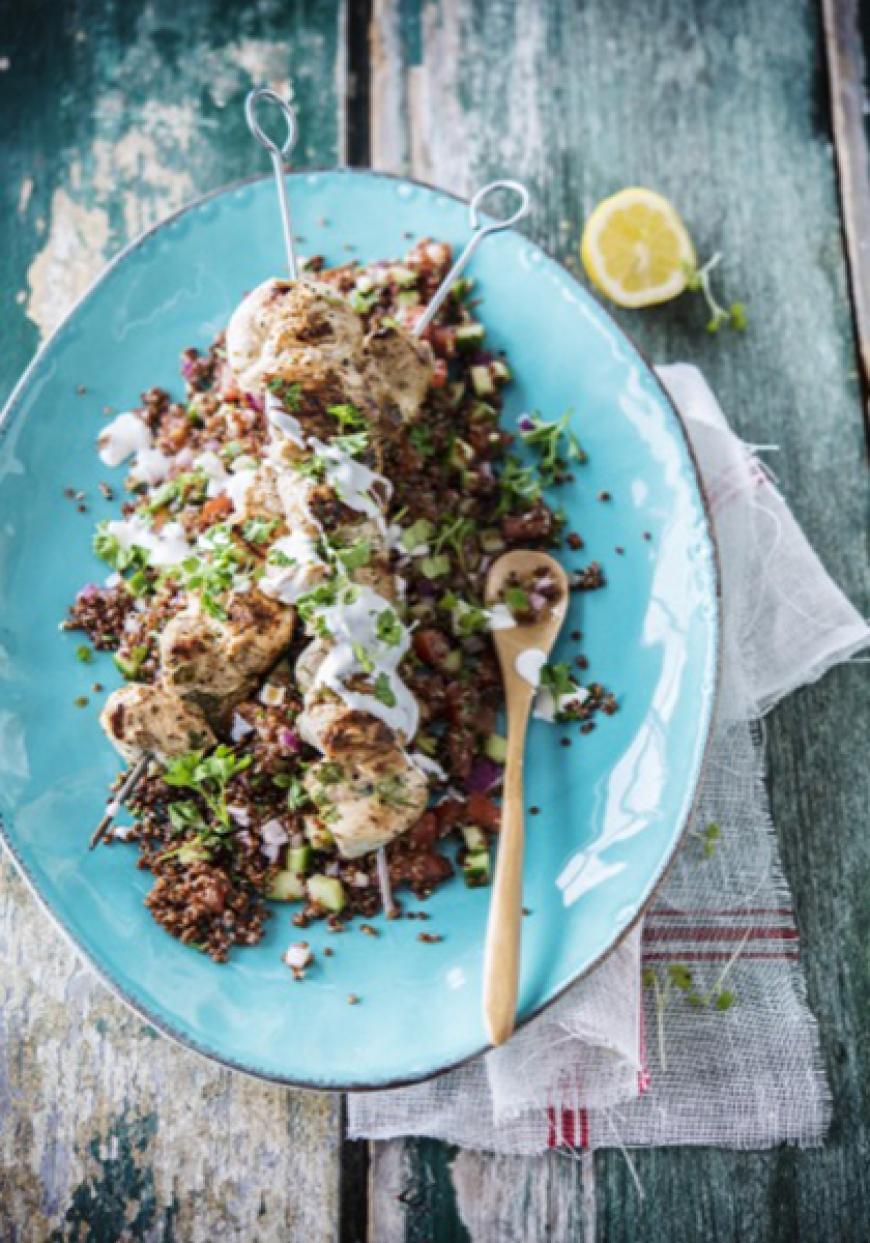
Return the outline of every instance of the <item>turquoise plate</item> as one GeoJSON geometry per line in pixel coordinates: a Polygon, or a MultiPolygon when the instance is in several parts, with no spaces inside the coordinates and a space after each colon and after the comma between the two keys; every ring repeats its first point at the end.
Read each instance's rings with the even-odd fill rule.
{"type": "MultiPolygon", "coordinates": [[[[113,989],[158,1028],[200,1052],[255,1075],[318,1088],[377,1087],[424,1079],[486,1048],[480,1005],[482,951],[489,894],[453,880],[426,903],[439,944],[419,943],[417,921],[380,922],[378,940],[350,930],[338,939],[316,925],[306,933],[316,953],[329,939],[336,956],[319,961],[303,984],[294,984],[280,954],[296,936],[287,907],[276,907],[263,942],[219,966],[175,941],[152,922],[142,904],[150,879],[134,867],[134,847],[86,850],[118,762],[97,724],[98,695],[83,709],[73,705],[96,678],[111,687],[118,679],[107,656],[87,667],[74,658],[80,638],[57,627],[80,584],[105,574],[89,550],[93,523],[112,511],[96,487],[107,474],[93,449],[103,407],[128,408],[154,383],[178,392],[180,349],[209,343],[245,291],[281,269],[282,247],[273,186],[265,179],[222,190],[176,214],[121,254],[38,354],[10,399],[0,445],[0,805],[5,843],[47,910],[113,989]],[[86,490],[90,511],[82,516],[62,493],[67,486],[86,490]]],[[[542,809],[529,819],[519,1020],[526,1021],[592,968],[638,919],[679,844],[697,789],[716,691],[718,636],[717,567],[699,482],[681,423],[650,369],[617,327],[571,276],[519,233],[489,238],[472,261],[490,341],[507,352],[517,380],[509,389],[506,425],[532,407],[551,418],[570,408],[589,461],[557,498],[586,542],[583,553],[564,555],[569,567],[597,559],[606,567],[607,589],[575,596],[559,655],[570,660],[579,649],[568,633],[580,627],[592,676],[617,692],[620,711],[565,749],[558,744],[566,730],[535,722],[528,741],[527,802],[542,809]]],[[[329,171],[291,176],[294,219],[306,253],[322,252],[330,263],[403,254],[410,234],[464,242],[468,212],[463,202],[425,186],[367,172],[329,171]]]]}

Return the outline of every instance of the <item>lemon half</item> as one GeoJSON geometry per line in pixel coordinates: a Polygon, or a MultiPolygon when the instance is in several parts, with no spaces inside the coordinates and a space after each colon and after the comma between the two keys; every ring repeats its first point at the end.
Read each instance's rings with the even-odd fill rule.
{"type": "Polygon", "coordinates": [[[688,275],[696,266],[695,250],[685,225],[673,205],[659,193],[640,187],[630,187],[600,202],[586,221],[581,243],[581,259],[590,281],[612,301],[623,307],[637,308],[667,301],[681,294],[685,289],[688,275]]]}

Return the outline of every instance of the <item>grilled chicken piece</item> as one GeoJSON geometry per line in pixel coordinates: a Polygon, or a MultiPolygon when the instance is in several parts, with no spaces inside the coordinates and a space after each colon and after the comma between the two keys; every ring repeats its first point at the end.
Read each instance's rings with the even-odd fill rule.
{"type": "Polygon", "coordinates": [[[353,859],[378,849],[403,833],[415,823],[426,808],[429,787],[425,777],[397,748],[391,748],[365,759],[357,758],[344,764],[333,761],[321,761],[309,769],[304,780],[305,787],[320,811],[328,813],[328,826],[344,859],[353,859]]]}
{"type": "Polygon", "coordinates": [[[362,327],[359,317],[345,300],[327,285],[311,281],[293,282],[271,279],[256,288],[243,300],[230,319],[226,336],[228,362],[240,386],[248,392],[261,391],[268,378],[277,375],[289,381],[322,381],[330,369],[345,369],[359,350],[362,342],[362,327]]]}
{"type": "Polygon", "coordinates": [[[295,624],[295,611],[279,604],[255,591],[230,595],[226,622],[210,616],[194,606],[170,620],[161,634],[159,643],[162,668],[168,683],[181,694],[197,693],[213,696],[231,696],[250,690],[261,675],[276,662],[291,640],[295,624]]]}
{"type": "Polygon", "coordinates": [[[297,728],[303,740],[322,752],[328,759],[343,760],[372,758],[396,746],[396,736],[384,722],[365,711],[348,707],[329,688],[319,688],[306,694],[304,710],[297,719],[297,728]]]}
{"type": "Polygon", "coordinates": [[[128,684],[117,689],[110,694],[100,715],[100,723],[115,748],[129,765],[146,753],[164,763],[173,757],[192,749],[209,749],[216,744],[215,735],[201,710],[185,701],[172,690],[162,685],[128,684]]]}
{"type": "Polygon", "coordinates": [[[432,375],[432,353],[428,344],[413,337],[399,327],[380,327],[365,338],[363,353],[363,373],[374,396],[381,404],[388,403],[397,407],[403,420],[408,421],[416,416],[428,390],[432,375]]]}

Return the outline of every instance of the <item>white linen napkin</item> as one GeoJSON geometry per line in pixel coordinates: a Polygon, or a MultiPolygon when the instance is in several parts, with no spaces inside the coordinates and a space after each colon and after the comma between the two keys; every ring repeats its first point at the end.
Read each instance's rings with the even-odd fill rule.
{"type": "Polygon", "coordinates": [[[870,629],[828,576],[751,446],[736,438],[699,370],[680,363],[657,371],[685,420],[707,493],[720,549],[723,601],[723,672],[717,716],[698,809],[681,852],[646,919],[599,968],[502,1047],[450,1073],[412,1087],[349,1097],[349,1133],[354,1137],[430,1136],[477,1149],[517,1154],[610,1145],[699,1144],[760,1147],[786,1141],[810,1144],[821,1142],[831,1112],[814,1019],[806,1005],[790,896],[782,876],[763,783],[763,738],[760,719],[779,699],[870,643],[870,629]]]}

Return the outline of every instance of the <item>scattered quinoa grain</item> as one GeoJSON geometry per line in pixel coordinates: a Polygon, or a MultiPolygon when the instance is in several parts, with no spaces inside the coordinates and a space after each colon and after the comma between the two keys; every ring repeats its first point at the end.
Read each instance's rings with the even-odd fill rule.
{"type": "Polygon", "coordinates": [[[540,814],[541,809],[537,806],[531,806],[529,809],[529,815],[536,815],[540,814]]]}
{"type": "Polygon", "coordinates": [[[584,655],[580,654],[575,659],[575,663],[579,668],[584,669],[588,669],[589,665],[588,658],[584,655]]]}
{"type": "Polygon", "coordinates": [[[574,532],[571,532],[566,536],[568,545],[572,550],[576,551],[582,549],[584,546],[584,541],[578,533],[574,532]]]}
{"type": "Polygon", "coordinates": [[[612,498],[611,493],[605,490],[601,490],[597,495],[597,499],[602,502],[609,502],[612,498]]]}
{"type": "Polygon", "coordinates": [[[327,946],[320,952],[326,957],[330,957],[334,956],[334,951],[331,947],[327,946]]]}
{"type": "Polygon", "coordinates": [[[83,708],[87,706],[89,702],[88,697],[84,696],[77,696],[73,701],[74,705],[78,708],[83,708]]]}
{"type": "Polygon", "coordinates": [[[567,737],[563,737],[560,741],[560,745],[563,747],[570,747],[572,744],[572,740],[567,737]]]}
{"type": "Polygon", "coordinates": [[[615,551],[617,555],[623,555],[625,550],[623,546],[616,546],[615,551]]]}
{"type": "Polygon", "coordinates": [[[371,937],[377,937],[379,934],[377,929],[369,923],[363,923],[359,925],[359,927],[362,933],[371,937]]]}
{"type": "Polygon", "coordinates": [[[431,944],[437,943],[443,940],[443,935],[431,933],[422,932],[417,935],[417,940],[422,943],[431,944]]]}
{"type": "Polygon", "coordinates": [[[649,541],[653,538],[649,531],[643,531],[643,540],[649,541]]]}
{"type": "Polygon", "coordinates": [[[356,994],[350,993],[347,997],[347,1001],[349,1005],[354,1005],[358,1004],[360,999],[356,994]]]}
{"type": "Polygon", "coordinates": [[[580,730],[581,734],[588,734],[592,732],[595,728],[595,724],[592,720],[588,720],[582,724],[580,730]]]}
{"type": "Polygon", "coordinates": [[[78,384],[75,389],[76,394],[80,396],[85,394],[87,391],[86,387],[82,384],[78,384]]]}

